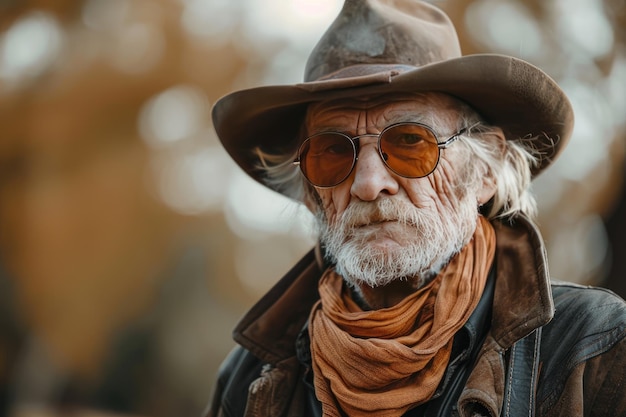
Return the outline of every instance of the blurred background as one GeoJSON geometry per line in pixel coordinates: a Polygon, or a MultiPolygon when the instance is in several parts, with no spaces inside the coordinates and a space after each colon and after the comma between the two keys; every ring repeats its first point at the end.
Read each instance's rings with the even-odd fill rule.
{"type": "MultiPolygon", "coordinates": [[[[232,90],[261,85],[300,82],[308,52],[342,6],[338,0],[0,0],[0,416],[82,415],[199,416],[208,401],[219,364],[233,345],[229,334],[240,316],[314,244],[312,221],[304,209],[248,179],[227,157],[211,128],[210,107],[221,96],[232,90]]],[[[626,295],[626,210],[624,197],[626,128],[626,2],[622,0],[449,0],[433,2],[448,12],[458,29],[464,53],[495,52],[516,56],[538,65],[558,81],[572,100],[577,119],[571,144],[553,167],[535,181],[534,190],[540,203],[539,223],[547,243],[552,274],[558,279],[606,286],[626,295]]]]}

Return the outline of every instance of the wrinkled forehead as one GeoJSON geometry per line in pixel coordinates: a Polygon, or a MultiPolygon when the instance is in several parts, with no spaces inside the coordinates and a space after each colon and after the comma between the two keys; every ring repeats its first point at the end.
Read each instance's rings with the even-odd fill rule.
{"type": "Polygon", "coordinates": [[[328,124],[331,128],[333,123],[338,123],[345,118],[351,118],[366,113],[373,121],[380,120],[386,123],[391,123],[411,121],[435,125],[446,125],[455,126],[457,121],[462,117],[462,112],[466,106],[461,102],[448,94],[433,92],[426,93],[398,93],[375,96],[370,96],[322,101],[313,103],[308,107],[305,122],[307,130],[315,129],[318,124],[328,124]]]}

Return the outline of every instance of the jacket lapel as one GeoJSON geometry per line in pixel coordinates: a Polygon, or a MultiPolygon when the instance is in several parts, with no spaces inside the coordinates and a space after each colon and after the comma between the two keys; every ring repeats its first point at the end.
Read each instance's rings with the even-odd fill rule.
{"type": "Polygon", "coordinates": [[[308,319],[310,311],[313,305],[319,298],[317,284],[322,272],[316,247],[305,255],[264,297],[255,304],[234,329],[233,334],[234,340],[262,360],[274,365],[280,361],[289,357],[295,356],[295,341],[299,333],[308,319]]]}
{"type": "Polygon", "coordinates": [[[518,218],[513,227],[495,221],[497,275],[493,309],[492,335],[495,340],[503,349],[507,349],[518,340],[528,335],[535,329],[548,323],[554,315],[554,306],[551,290],[545,248],[541,237],[535,226],[527,218],[518,218]]]}

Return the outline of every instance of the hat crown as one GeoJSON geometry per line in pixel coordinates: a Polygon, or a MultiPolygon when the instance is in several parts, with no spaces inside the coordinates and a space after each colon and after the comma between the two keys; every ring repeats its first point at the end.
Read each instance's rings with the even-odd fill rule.
{"type": "Polygon", "coordinates": [[[460,44],[454,26],[446,14],[436,7],[424,2],[413,0],[346,0],[340,13],[324,34],[313,50],[306,64],[304,81],[309,82],[331,77],[335,73],[347,67],[366,64],[372,65],[373,72],[381,65],[390,64],[417,67],[461,56],[460,44]]]}

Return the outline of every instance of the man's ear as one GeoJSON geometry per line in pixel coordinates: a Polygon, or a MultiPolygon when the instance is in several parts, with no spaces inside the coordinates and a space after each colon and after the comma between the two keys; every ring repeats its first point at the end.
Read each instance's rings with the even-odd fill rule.
{"type": "Polygon", "coordinates": [[[497,189],[497,184],[495,179],[491,172],[484,176],[482,181],[482,185],[477,194],[477,202],[479,206],[481,206],[487,203],[494,196],[497,189]]]}
{"type": "MultiPolygon", "coordinates": [[[[494,172],[487,166],[487,172],[483,177],[481,187],[478,191],[477,196],[478,204],[482,206],[483,205],[490,201],[497,191],[497,178],[495,178],[494,172]]],[[[500,128],[494,127],[488,133],[484,133],[481,139],[489,143],[491,146],[498,147],[500,156],[504,157],[506,145],[505,143],[506,139],[503,132],[500,128]]]]}

